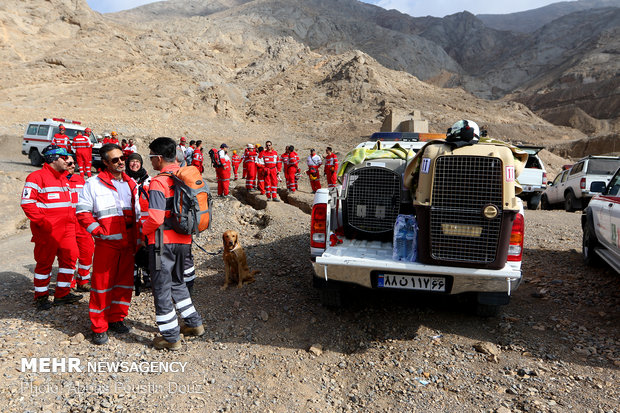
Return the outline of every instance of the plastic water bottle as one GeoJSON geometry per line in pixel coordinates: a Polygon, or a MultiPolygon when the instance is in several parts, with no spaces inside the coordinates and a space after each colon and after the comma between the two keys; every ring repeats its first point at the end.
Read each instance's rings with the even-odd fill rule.
{"type": "Polygon", "coordinates": [[[417,261],[417,235],[418,229],[417,222],[414,216],[411,216],[409,220],[407,228],[406,237],[407,252],[406,261],[413,262],[417,261]]]}
{"type": "Polygon", "coordinates": [[[399,215],[397,218],[394,229],[393,246],[393,253],[392,258],[398,261],[406,259],[406,239],[407,225],[406,220],[404,215],[399,215]]]}

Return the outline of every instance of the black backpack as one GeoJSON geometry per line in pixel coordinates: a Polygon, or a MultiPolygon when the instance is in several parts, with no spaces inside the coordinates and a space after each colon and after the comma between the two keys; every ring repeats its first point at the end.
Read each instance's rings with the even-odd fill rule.
{"type": "Polygon", "coordinates": [[[217,149],[213,148],[208,152],[211,159],[211,163],[214,168],[219,168],[224,166],[219,156],[219,152],[217,149]]]}

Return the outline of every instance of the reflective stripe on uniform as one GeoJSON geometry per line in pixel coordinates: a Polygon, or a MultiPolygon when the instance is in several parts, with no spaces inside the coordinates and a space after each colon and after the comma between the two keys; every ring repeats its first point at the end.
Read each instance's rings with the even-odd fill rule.
{"type": "Polygon", "coordinates": [[[34,279],[45,280],[49,278],[50,278],[51,274],[46,274],[48,275],[43,274],[39,274],[35,273],[34,275],[34,279]]]}
{"type": "Polygon", "coordinates": [[[195,267],[193,266],[189,268],[185,270],[184,269],[184,274],[188,274],[195,271],[195,267]]]}
{"type": "Polygon", "coordinates": [[[128,306],[131,304],[129,302],[119,301],[111,301],[112,304],[115,304],[128,306]]]}
{"type": "Polygon", "coordinates": [[[109,306],[99,310],[95,309],[89,309],[89,312],[96,313],[101,313],[111,308],[109,306]]]}
{"type": "Polygon", "coordinates": [[[47,292],[48,290],[48,286],[40,287],[36,287],[35,285],[34,290],[36,292],[47,292]]]}
{"type": "Polygon", "coordinates": [[[195,308],[192,304],[192,306],[180,313],[182,318],[186,318],[190,315],[196,312],[195,308]]]}
{"type": "Polygon", "coordinates": [[[69,274],[73,274],[75,270],[72,268],[59,268],[58,273],[69,274]]]}
{"type": "Polygon", "coordinates": [[[176,313],[175,310],[173,310],[169,313],[164,315],[156,315],[156,322],[160,323],[161,322],[166,322],[170,320],[174,317],[176,317],[176,313]]]}
{"type": "Polygon", "coordinates": [[[176,308],[179,309],[180,309],[187,306],[192,304],[191,298],[186,298],[188,299],[185,299],[176,304],[176,308]]]}
{"type": "Polygon", "coordinates": [[[90,224],[86,229],[89,233],[92,233],[94,230],[95,229],[101,225],[97,222],[94,222],[90,224]]]}
{"type": "Polygon", "coordinates": [[[71,286],[71,282],[57,282],[57,287],[62,288],[70,288],[71,286]]]}
{"type": "Polygon", "coordinates": [[[71,207],[74,205],[70,202],[69,202],[47,203],[38,202],[36,203],[37,207],[47,209],[62,208],[67,207],[71,207]]]}
{"type": "Polygon", "coordinates": [[[158,325],[158,327],[161,333],[162,332],[168,330],[174,329],[174,328],[178,327],[178,320],[175,318],[174,320],[168,323],[158,325]]]}

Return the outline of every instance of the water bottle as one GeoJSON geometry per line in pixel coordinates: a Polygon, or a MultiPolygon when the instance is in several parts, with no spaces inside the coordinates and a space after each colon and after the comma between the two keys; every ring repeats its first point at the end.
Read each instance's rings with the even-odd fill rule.
{"type": "Polygon", "coordinates": [[[407,225],[406,220],[404,215],[398,215],[394,229],[393,246],[393,253],[392,258],[397,261],[404,260],[406,256],[406,237],[407,225]]]}
{"type": "Polygon", "coordinates": [[[417,235],[418,229],[417,222],[414,216],[411,216],[407,228],[406,238],[407,250],[407,261],[412,262],[417,262],[417,235]]]}

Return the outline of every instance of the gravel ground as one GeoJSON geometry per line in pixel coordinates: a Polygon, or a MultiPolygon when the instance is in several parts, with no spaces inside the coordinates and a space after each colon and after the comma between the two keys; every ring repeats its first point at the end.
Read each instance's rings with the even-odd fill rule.
{"type": "Polygon", "coordinates": [[[87,299],[77,305],[52,308],[49,312],[36,313],[32,303],[32,246],[29,231],[22,229],[1,239],[0,260],[6,264],[1,272],[0,329],[0,408],[4,411],[92,412],[153,411],[243,411],[286,412],[383,411],[588,412],[619,412],[620,322],[620,277],[608,268],[589,269],[582,264],[580,214],[557,211],[526,211],[526,239],[523,268],[525,281],[499,317],[485,319],[474,316],[459,299],[432,296],[352,291],[349,306],[336,310],[324,309],[310,283],[312,274],[308,244],[310,191],[303,176],[301,191],[284,202],[273,203],[234,188],[234,197],[216,199],[213,227],[196,240],[209,254],[194,248],[198,276],[193,299],[208,332],[202,337],[184,339],[180,352],[156,351],[148,344],[157,332],[152,297],[148,291],[133,299],[127,322],[133,329],[128,335],[112,335],[108,344],[100,347],[90,344],[87,299]],[[83,367],[92,362],[166,362],[185,363],[183,372],[74,372],[45,373],[21,372],[22,357],[76,357],[83,367]],[[227,229],[239,230],[251,269],[261,270],[255,283],[222,291],[221,233],[227,229]]]}

